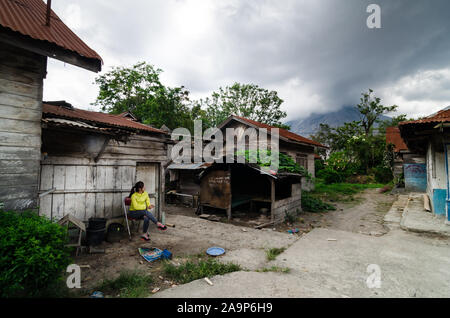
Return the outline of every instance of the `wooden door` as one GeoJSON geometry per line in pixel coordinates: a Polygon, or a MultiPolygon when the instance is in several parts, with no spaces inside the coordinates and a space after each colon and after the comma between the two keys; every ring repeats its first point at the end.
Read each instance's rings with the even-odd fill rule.
{"type": "Polygon", "coordinates": [[[145,190],[148,192],[150,199],[151,204],[156,206],[155,216],[159,215],[159,208],[160,210],[159,203],[160,205],[159,198],[159,164],[151,163],[137,163],[136,170],[136,182],[141,181],[145,184],[145,190]]]}

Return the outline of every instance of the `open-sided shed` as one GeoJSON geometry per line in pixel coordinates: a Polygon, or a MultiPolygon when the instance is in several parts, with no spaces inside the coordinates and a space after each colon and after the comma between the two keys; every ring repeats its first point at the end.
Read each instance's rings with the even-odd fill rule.
{"type": "Polygon", "coordinates": [[[200,209],[202,212],[204,208],[213,208],[225,210],[229,219],[231,219],[233,210],[244,205],[248,205],[250,212],[257,207],[265,207],[269,209],[271,217],[271,222],[278,223],[283,221],[286,213],[301,211],[301,183],[302,175],[297,173],[288,173],[282,172],[266,171],[255,164],[245,163],[246,164],[234,163],[229,164],[223,163],[215,163],[205,170],[200,177],[200,209]]]}

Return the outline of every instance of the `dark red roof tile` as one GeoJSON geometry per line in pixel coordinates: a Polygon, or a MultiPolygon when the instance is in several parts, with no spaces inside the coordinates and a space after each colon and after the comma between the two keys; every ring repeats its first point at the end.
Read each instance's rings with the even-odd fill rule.
{"type": "Polygon", "coordinates": [[[400,131],[398,127],[390,127],[386,128],[386,142],[387,144],[391,143],[395,145],[394,151],[397,152],[404,151],[408,151],[408,148],[401,136],[400,131]]]}

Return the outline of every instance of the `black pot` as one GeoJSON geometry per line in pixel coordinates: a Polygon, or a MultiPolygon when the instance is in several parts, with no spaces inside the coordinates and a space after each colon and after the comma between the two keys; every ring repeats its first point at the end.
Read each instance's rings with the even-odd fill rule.
{"type": "Polygon", "coordinates": [[[98,230],[102,229],[105,230],[106,226],[107,219],[105,218],[89,218],[88,229],[94,230],[98,230]]]}

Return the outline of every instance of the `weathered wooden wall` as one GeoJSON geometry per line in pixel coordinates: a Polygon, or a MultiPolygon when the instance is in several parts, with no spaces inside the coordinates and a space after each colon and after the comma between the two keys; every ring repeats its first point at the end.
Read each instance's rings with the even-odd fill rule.
{"type": "Polygon", "coordinates": [[[200,201],[202,205],[212,206],[213,207],[223,209],[228,209],[231,205],[231,188],[230,171],[216,170],[208,172],[201,180],[200,189],[200,201]]]}
{"type": "Polygon", "coordinates": [[[6,210],[22,210],[36,207],[41,153],[41,121],[43,82],[46,72],[47,58],[0,42],[0,175],[0,203],[2,201],[6,210]]]}
{"type": "Polygon", "coordinates": [[[122,203],[123,198],[128,195],[131,188],[137,181],[144,181],[147,190],[151,197],[151,203],[159,207],[162,189],[161,180],[161,165],[167,158],[165,139],[141,135],[135,135],[126,143],[111,140],[97,162],[93,161],[106,136],[90,134],[55,132],[44,128],[43,137],[43,148],[48,153],[48,157],[42,161],[40,188],[41,193],[56,187],[56,192],[45,196],[40,200],[40,214],[58,220],[66,214],[71,213],[82,220],[86,221],[91,217],[103,217],[110,218],[123,216],[122,203]],[[89,149],[91,150],[78,153],[79,149],[89,149]],[[55,141],[55,136],[59,137],[60,142],[55,141]]]}

